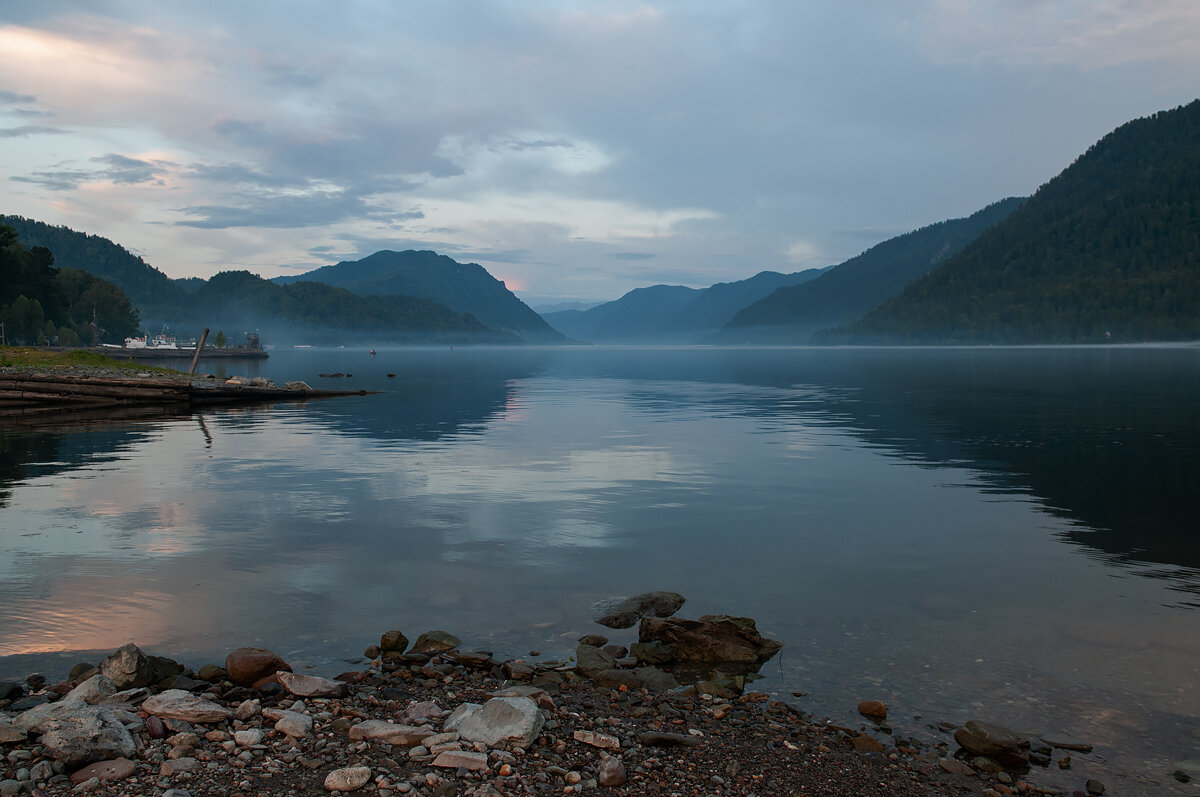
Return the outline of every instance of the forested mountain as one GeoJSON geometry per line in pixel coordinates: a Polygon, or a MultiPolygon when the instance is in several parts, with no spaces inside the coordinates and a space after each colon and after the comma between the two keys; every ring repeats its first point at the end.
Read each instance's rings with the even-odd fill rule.
{"type": "Polygon", "coordinates": [[[19,240],[27,247],[44,247],[50,250],[58,267],[77,269],[91,273],[120,287],[133,303],[149,317],[170,319],[188,304],[186,293],[163,273],[119,245],[106,238],[14,215],[0,217],[0,224],[8,225],[15,229],[19,240]]]}
{"type": "Polygon", "coordinates": [[[992,204],[968,217],[939,222],[883,242],[805,283],[780,288],[741,310],[712,338],[713,342],[792,344],[806,344],[815,331],[852,322],[898,293],[906,286],[961,250],[988,228],[1004,219],[1025,201],[1020,198],[1010,198],[992,204]]]}
{"type": "Polygon", "coordinates": [[[1200,100],[1125,124],[1100,140],[1065,170],[1040,188],[1024,205],[941,266],[857,322],[819,338],[826,341],[916,343],[1028,343],[1200,339],[1200,100]]]}
{"type": "Polygon", "coordinates": [[[219,273],[196,289],[191,299],[204,315],[206,326],[230,329],[245,328],[247,319],[257,320],[255,326],[271,328],[272,339],[302,339],[312,342],[337,341],[352,335],[369,335],[388,342],[460,341],[482,343],[519,343],[520,339],[509,333],[489,329],[470,315],[462,315],[436,302],[412,296],[359,296],[346,290],[315,282],[299,282],[283,286],[244,271],[219,273]]]}
{"type": "Polygon", "coordinates": [[[110,282],[78,269],[56,268],[53,253],[43,245],[28,248],[18,241],[16,230],[0,223],[0,320],[3,324],[4,340],[9,343],[33,345],[58,342],[64,345],[94,344],[100,342],[119,342],[136,331],[139,319],[127,296],[110,282]]]}
{"type": "Polygon", "coordinates": [[[658,285],[633,290],[618,299],[584,311],[564,311],[543,315],[550,324],[572,338],[588,342],[607,343],[649,342],[654,343],[696,343],[715,332],[742,308],[782,286],[799,284],[815,278],[823,271],[811,270],[789,274],[765,271],[745,280],[716,284],[704,289],[693,289],[681,286],[658,285]]]}
{"type": "MultiPolygon", "coordinates": [[[[383,342],[444,342],[520,343],[520,337],[490,329],[479,320],[429,300],[408,295],[358,296],[348,290],[309,282],[281,286],[243,271],[223,272],[206,281],[198,278],[172,279],[108,239],[16,216],[4,216],[1,223],[10,223],[22,243],[33,248],[46,247],[54,263],[82,272],[67,278],[78,296],[90,289],[92,297],[108,283],[90,275],[103,277],[129,294],[147,327],[154,330],[164,324],[198,335],[201,328],[260,329],[270,342],[335,342],[363,333],[383,342]]],[[[118,338],[103,338],[114,343],[137,330],[136,316],[131,329],[110,320],[108,327],[123,330],[118,338]]]]}
{"type": "Polygon", "coordinates": [[[403,294],[432,300],[463,314],[469,314],[493,329],[512,333],[529,342],[546,343],[562,343],[564,338],[481,266],[474,263],[464,264],[434,252],[410,250],[399,252],[384,250],[357,261],[345,261],[293,277],[278,277],[273,281],[281,285],[303,281],[324,283],[363,295],[403,294]]]}

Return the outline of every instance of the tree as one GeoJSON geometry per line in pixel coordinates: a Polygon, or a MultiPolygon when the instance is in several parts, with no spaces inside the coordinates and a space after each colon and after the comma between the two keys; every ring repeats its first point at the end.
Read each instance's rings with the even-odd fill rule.
{"type": "Polygon", "coordinates": [[[213,345],[218,348],[224,348],[226,344],[226,336],[222,330],[219,330],[214,338],[214,342],[213,345]]]}

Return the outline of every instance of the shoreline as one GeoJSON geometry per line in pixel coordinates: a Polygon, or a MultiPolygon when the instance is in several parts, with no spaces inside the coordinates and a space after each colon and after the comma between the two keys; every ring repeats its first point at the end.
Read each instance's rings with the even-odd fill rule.
{"type": "MultiPolygon", "coordinates": [[[[35,675],[18,685],[0,683],[0,739],[9,762],[0,762],[0,780],[33,797],[89,792],[107,795],[314,795],[330,793],[330,773],[367,768],[370,777],[352,793],[443,795],[569,794],[628,795],[656,794],[771,795],[1085,794],[1104,787],[1079,775],[1073,789],[1037,785],[1039,766],[1030,767],[1030,740],[1019,740],[990,757],[969,753],[953,742],[964,729],[945,727],[950,743],[931,746],[893,731],[886,721],[886,707],[874,700],[859,703],[862,722],[857,729],[811,717],[798,707],[722,678],[672,684],[675,667],[654,665],[597,635],[583,636],[572,661],[497,660],[490,652],[469,650],[453,635],[438,631],[424,633],[410,646],[401,631],[388,631],[362,654],[364,666],[329,679],[290,672],[293,667],[267,650],[241,648],[223,662],[190,669],[167,658],[146,655],[130,643],[101,661],[78,664],[66,681],[50,684],[35,675]],[[26,714],[40,703],[72,713],[109,714],[130,731],[134,746],[116,757],[111,751],[62,754],[41,734],[55,729],[54,724],[31,726],[26,714]],[[452,721],[465,705],[488,705],[497,697],[535,707],[538,729],[522,741],[475,738],[452,721]],[[175,715],[151,705],[154,700],[200,700],[210,705],[208,715],[175,715]],[[79,774],[86,762],[123,760],[120,779],[94,781],[79,774]],[[250,675],[238,659],[251,653],[269,663],[250,675]],[[619,760],[625,780],[616,780],[609,757],[619,760]],[[399,728],[417,729],[401,740],[399,728]]],[[[1083,742],[1056,740],[1053,758],[1086,757],[1083,742]]],[[[1051,745],[1034,739],[1034,755],[1051,745]]],[[[76,721],[64,714],[58,725],[76,721]]]]}

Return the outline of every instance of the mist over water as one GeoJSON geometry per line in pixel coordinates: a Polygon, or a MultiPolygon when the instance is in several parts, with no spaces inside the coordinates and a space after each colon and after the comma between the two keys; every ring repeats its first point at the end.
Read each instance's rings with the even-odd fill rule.
{"type": "MultiPolygon", "coordinates": [[[[332,674],[390,627],[414,634],[441,627],[499,655],[568,656],[579,635],[604,630],[590,622],[593,601],[653,589],[677,590],[689,598],[681,614],[742,613],[787,645],[756,685],[849,725],[858,699],[884,699],[898,732],[934,739],[931,723],[981,718],[1029,731],[1066,731],[1098,745],[1103,779],[1138,794],[1134,771],[1160,778],[1161,793],[1172,793],[1171,762],[1197,756],[1200,542],[1194,532],[1200,501],[1200,350],[1191,347],[998,349],[987,350],[476,348],[380,349],[373,358],[365,349],[276,350],[267,362],[204,362],[200,368],[305,380],[315,387],[381,390],[382,394],[184,415],[0,428],[0,678],[41,669],[58,678],[85,653],[131,642],[198,666],[244,644],[264,645],[332,674]]],[[[1035,781],[1052,784],[1059,773],[1037,771],[1035,781]]],[[[625,644],[635,632],[605,632],[625,644]]]]}

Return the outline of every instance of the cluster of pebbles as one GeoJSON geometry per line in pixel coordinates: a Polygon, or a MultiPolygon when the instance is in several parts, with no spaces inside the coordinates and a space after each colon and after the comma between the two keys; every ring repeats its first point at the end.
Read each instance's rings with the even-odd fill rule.
{"type": "MultiPolygon", "coordinates": [[[[366,793],[433,797],[560,794],[637,795],[886,795],[1058,793],[1009,776],[1004,764],[980,766],[979,756],[960,750],[957,756],[898,738],[885,745],[869,733],[813,721],[796,708],[760,693],[742,692],[725,679],[658,689],[633,680],[599,683],[580,668],[580,660],[600,661],[605,677],[635,664],[627,652],[594,635],[582,639],[575,662],[497,660],[486,651],[462,651],[458,639],[441,631],[422,634],[411,647],[402,632],[390,631],[366,652],[370,666],[329,679],[293,672],[286,661],[265,648],[241,648],[230,653],[223,666],[206,665],[195,672],[127,644],[94,667],[81,663],[63,683],[49,684],[33,675],[23,684],[0,684],[0,797],[78,794],[184,797],[366,793]]],[[[964,735],[1000,746],[994,754],[1003,758],[1003,729],[977,724],[964,735]]],[[[864,714],[886,714],[886,707],[871,701],[860,706],[864,714]]],[[[1028,756],[1028,741],[1017,739],[1013,754],[1028,756]]]]}

